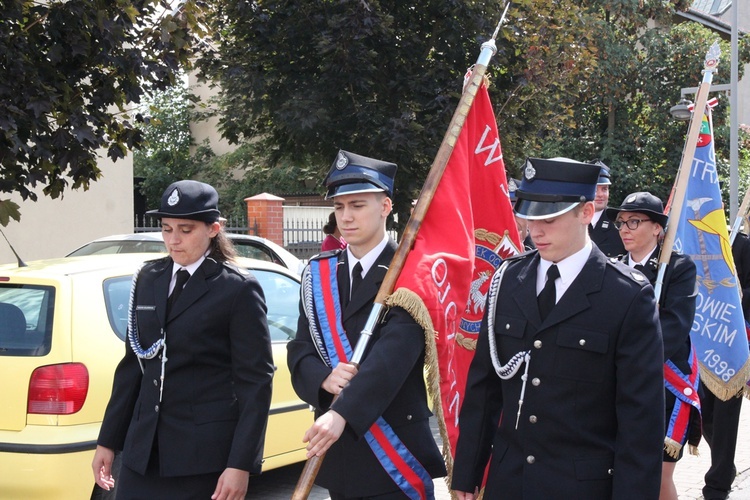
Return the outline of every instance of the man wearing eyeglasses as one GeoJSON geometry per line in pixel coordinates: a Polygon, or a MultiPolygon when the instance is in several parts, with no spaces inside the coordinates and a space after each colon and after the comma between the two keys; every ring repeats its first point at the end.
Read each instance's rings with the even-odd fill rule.
{"type": "Polygon", "coordinates": [[[459,433],[454,462],[452,489],[460,500],[475,500],[487,472],[484,498],[499,499],[656,499],[659,495],[664,426],[663,349],[653,289],[643,275],[606,257],[591,241],[587,230],[594,213],[594,201],[600,166],[568,160],[528,158],[514,208],[517,215],[526,219],[536,249],[505,261],[494,274],[459,416],[459,433]]]}

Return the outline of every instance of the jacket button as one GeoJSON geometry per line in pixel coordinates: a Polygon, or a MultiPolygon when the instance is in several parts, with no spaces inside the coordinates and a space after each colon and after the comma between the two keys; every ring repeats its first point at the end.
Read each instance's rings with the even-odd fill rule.
{"type": "Polygon", "coordinates": [[[532,455],[528,455],[530,456],[527,456],[526,460],[528,464],[534,464],[535,462],[535,457],[532,455]]]}
{"type": "Polygon", "coordinates": [[[411,421],[413,417],[412,416],[411,414],[410,414],[406,416],[406,419],[409,421],[411,421]]]}
{"type": "Polygon", "coordinates": [[[585,346],[586,342],[586,340],[584,339],[580,339],[579,341],[579,345],[581,346],[585,346]]]}
{"type": "Polygon", "coordinates": [[[159,410],[159,405],[157,405],[159,404],[155,405],[155,412],[158,412],[159,410]]]}
{"type": "Polygon", "coordinates": [[[539,386],[541,382],[539,378],[533,378],[532,381],[532,385],[535,386],[539,386]]]}
{"type": "Polygon", "coordinates": [[[542,346],[542,341],[540,340],[535,340],[533,345],[536,349],[540,349],[542,346]]]}
{"type": "Polygon", "coordinates": [[[614,472],[614,469],[610,468],[609,470],[608,468],[608,472],[607,470],[608,475],[612,476],[614,472]]]}
{"type": "Polygon", "coordinates": [[[507,330],[509,330],[511,326],[509,325],[511,324],[506,323],[505,328],[507,330]]]}
{"type": "Polygon", "coordinates": [[[153,382],[154,386],[158,386],[158,382],[157,379],[154,379],[153,382]]]}
{"type": "Polygon", "coordinates": [[[529,422],[533,424],[537,423],[537,417],[535,415],[531,415],[529,418],[529,422]]]}

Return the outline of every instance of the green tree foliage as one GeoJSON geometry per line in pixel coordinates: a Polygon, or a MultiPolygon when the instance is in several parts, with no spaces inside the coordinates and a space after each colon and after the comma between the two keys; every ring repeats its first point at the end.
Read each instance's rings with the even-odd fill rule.
{"type": "Polygon", "coordinates": [[[436,152],[459,97],[463,74],[479,53],[479,46],[493,31],[502,6],[496,3],[433,0],[417,3],[394,0],[369,1],[353,0],[312,0],[304,2],[285,0],[257,1],[228,0],[222,3],[214,17],[217,51],[200,61],[206,75],[220,83],[222,95],[222,132],[232,143],[260,139],[255,149],[267,159],[267,167],[305,165],[319,183],[339,148],[399,163],[397,204],[405,211],[422,182],[436,152]]]}
{"type": "Polygon", "coordinates": [[[194,144],[190,131],[194,98],[189,93],[185,86],[177,85],[146,98],[142,114],[146,116],[137,127],[142,134],[143,142],[142,147],[134,152],[133,161],[135,176],[144,178],[140,186],[141,193],[146,197],[147,206],[158,206],[163,192],[169,184],[178,180],[190,178],[196,175],[199,170],[199,161],[191,156],[191,148],[194,144]]]}
{"type": "MultiPolygon", "coordinates": [[[[263,166],[259,177],[252,162],[244,162],[249,177],[268,179],[276,167],[285,172],[297,165],[307,166],[305,172],[320,181],[339,147],[399,163],[397,209],[403,214],[425,178],[460,95],[460,83],[466,68],[476,60],[481,42],[492,32],[504,5],[500,2],[426,0],[417,5],[395,0],[312,0],[307,2],[223,0],[216,6],[213,47],[199,62],[204,74],[221,86],[222,134],[232,142],[243,143],[253,140],[254,163],[263,166]]],[[[679,99],[679,88],[698,85],[705,52],[718,35],[694,23],[674,24],[676,10],[686,10],[691,0],[515,0],[497,42],[499,50],[489,69],[493,99],[508,172],[517,178],[526,156],[566,156],[584,161],[599,158],[612,166],[615,185],[611,198],[617,204],[627,192],[647,189],[664,198],[673,182],[683,147],[686,125],[671,119],[667,110],[679,99]]],[[[717,156],[725,156],[726,141],[717,125],[717,156]]],[[[717,124],[726,118],[726,105],[714,112],[717,124]]],[[[747,40],[741,48],[741,62],[749,61],[747,40]]],[[[723,84],[729,74],[728,68],[714,80],[723,84]]],[[[721,63],[727,68],[727,49],[721,63]]]]}
{"type": "MultiPolygon", "coordinates": [[[[127,110],[130,103],[139,103],[144,93],[165,89],[174,83],[180,67],[188,65],[198,37],[206,35],[198,22],[203,8],[199,1],[187,0],[177,12],[164,11],[166,3],[155,0],[53,0],[43,2],[31,0],[6,0],[0,8],[0,51],[3,55],[0,73],[0,193],[18,193],[22,199],[37,200],[36,185],[43,184],[43,193],[54,198],[61,196],[67,187],[85,189],[101,175],[97,162],[99,152],[104,151],[113,161],[123,157],[129,149],[140,146],[144,139],[127,110]]],[[[0,200],[0,223],[6,225],[10,217],[19,220],[18,206],[8,200],[0,200]]]]}

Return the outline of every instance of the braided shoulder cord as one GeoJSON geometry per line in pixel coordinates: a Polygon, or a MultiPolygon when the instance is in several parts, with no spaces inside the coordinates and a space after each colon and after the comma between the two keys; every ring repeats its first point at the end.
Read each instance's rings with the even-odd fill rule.
{"type": "Polygon", "coordinates": [[[504,380],[508,380],[514,376],[519,370],[522,365],[525,364],[525,373],[521,376],[522,382],[521,391],[519,396],[517,418],[515,427],[517,430],[520,419],[524,399],[530,361],[531,350],[521,351],[512,356],[506,364],[502,365],[497,352],[497,345],[495,337],[494,323],[497,300],[499,295],[499,291],[503,276],[507,268],[507,260],[501,266],[495,274],[493,275],[488,293],[488,305],[487,309],[488,313],[488,337],[491,360],[494,368],[498,376],[504,380]]]}
{"type": "Polygon", "coordinates": [[[313,292],[313,274],[310,269],[310,263],[303,271],[301,294],[304,312],[308,322],[310,334],[317,351],[322,360],[330,367],[331,363],[324,345],[324,342],[318,328],[315,312],[313,292]]]}
{"type": "Polygon", "coordinates": [[[128,340],[131,348],[135,354],[140,359],[153,359],[164,344],[164,339],[163,337],[158,340],[150,347],[144,350],[140,343],[137,326],[135,298],[135,294],[138,276],[145,265],[145,263],[138,268],[133,276],[129,299],[128,318],[128,340]]]}

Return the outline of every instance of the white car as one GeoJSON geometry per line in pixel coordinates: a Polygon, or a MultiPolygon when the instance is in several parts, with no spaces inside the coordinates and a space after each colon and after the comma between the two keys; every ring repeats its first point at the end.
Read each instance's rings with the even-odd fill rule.
{"type": "MultiPolygon", "coordinates": [[[[123,234],[109,236],[93,240],[70,253],[65,257],[102,254],[133,253],[165,253],[166,251],[161,231],[123,234]]],[[[304,262],[279,245],[265,238],[250,235],[226,233],[228,237],[233,243],[239,257],[243,257],[272,262],[283,266],[301,276],[304,266],[304,262]]]]}

